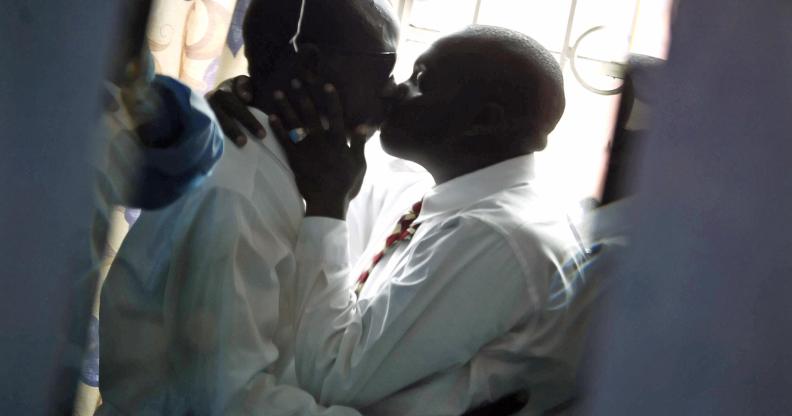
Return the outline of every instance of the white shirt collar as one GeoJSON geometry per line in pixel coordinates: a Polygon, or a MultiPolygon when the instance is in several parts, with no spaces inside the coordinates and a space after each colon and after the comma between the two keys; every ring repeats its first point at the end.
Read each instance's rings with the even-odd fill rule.
{"type": "Polygon", "coordinates": [[[440,215],[459,210],[497,192],[522,184],[527,184],[533,179],[534,165],[533,154],[513,158],[464,175],[433,187],[424,197],[421,212],[416,222],[423,222],[440,215]]]}

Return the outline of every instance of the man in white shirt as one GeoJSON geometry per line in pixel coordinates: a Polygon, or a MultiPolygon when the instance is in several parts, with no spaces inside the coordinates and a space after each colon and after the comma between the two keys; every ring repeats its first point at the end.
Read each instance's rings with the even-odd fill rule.
{"type": "MultiPolygon", "coordinates": [[[[434,184],[434,180],[424,168],[412,162],[389,155],[382,150],[379,138],[376,134],[366,142],[365,155],[367,168],[360,191],[350,204],[346,219],[349,231],[350,259],[357,259],[362,253],[368,243],[377,219],[384,216],[394,220],[403,214],[400,210],[407,204],[421,198],[434,184]]],[[[226,80],[216,89],[207,94],[208,101],[212,109],[217,116],[218,123],[228,137],[238,137],[241,126],[252,132],[267,130],[251,113],[248,106],[251,102],[253,96],[248,75],[241,75],[226,80]]],[[[248,141],[242,136],[243,140],[233,140],[237,146],[244,147],[248,141]]]]}
{"type": "Polygon", "coordinates": [[[375,415],[455,415],[523,389],[530,390],[529,412],[537,415],[566,401],[572,392],[583,330],[575,307],[552,292],[569,290],[572,276],[561,266],[570,258],[576,243],[561,211],[537,194],[532,184],[533,152],[541,150],[564,110],[563,80],[553,56],[531,38],[505,29],[477,26],[443,39],[417,60],[412,78],[398,88],[397,102],[383,125],[381,136],[384,149],[393,155],[419,163],[431,173],[438,184],[404,218],[395,232],[391,220],[376,224],[366,253],[354,267],[347,262],[347,223],[343,221],[346,195],[326,191],[340,186],[311,187],[318,178],[343,182],[350,177],[349,172],[335,176],[331,173],[364,168],[355,146],[335,147],[334,165],[311,163],[309,146],[326,146],[334,140],[315,130],[301,143],[289,145],[283,129],[273,128],[286,149],[310,213],[301,224],[298,246],[298,325],[295,360],[299,384],[318,398],[319,402],[349,405],[375,415]]]}
{"type": "MultiPolygon", "coordinates": [[[[176,415],[188,414],[357,415],[356,410],[338,407],[320,408],[309,394],[288,384],[293,351],[293,290],[291,286],[296,267],[294,248],[305,209],[284,155],[276,140],[252,141],[243,151],[228,145],[212,176],[198,189],[164,209],[143,213],[128,235],[109,274],[102,294],[100,384],[104,413],[176,415]]],[[[255,96],[253,112],[263,125],[277,104],[272,92],[285,89],[297,76],[320,77],[346,87],[343,97],[347,126],[378,122],[382,112],[379,94],[393,67],[398,30],[389,9],[381,1],[307,2],[292,0],[257,0],[250,5],[243,32],[255,96]]]]}

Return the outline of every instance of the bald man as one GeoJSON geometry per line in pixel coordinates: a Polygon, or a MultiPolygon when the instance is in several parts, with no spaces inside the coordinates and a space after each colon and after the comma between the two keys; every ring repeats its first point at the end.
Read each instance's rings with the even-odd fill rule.
{"type": "MultiPolygon", "coordinates": [[[[357,415],[356,410],[338,407],[322,408],[306,393],[288,384],[293,379],[293,281],[296,263],[294,252],[298,232],[305,210],[290,168],[277,141],[251,141],[244,151],[229,145],[211,176],[201,187],[163,210],[144,212],[127,237],[111,269],[102,292],[101,316],[100,387],[103,399],[102,414],[191,415],[245,414],[276,415],[357,415]]],[[[256,101],[250,111],[263,125],[276,106],[273,91],[289,89],[297,76],[328,79],[345,89],[341,97],[346,107],[346,124],[378,123],[383,114],[379,94],[393,69],[398,29],[386,2],[365,0],[341,2],[307,1],[302,14],[299,0],[254,0],[247,14],[243,32],[256,101]]]]}
{"type": "Polygon", "coordinates": [[[575,269],[561,266],[580,254],[563,212],[539,194],[533,184],[533,153],[542,150],[565,107],[562,74],[554,58],[537,42],[519,33],[500,28],[476,26],[438,41],[415,62],[413,77],[396,89],[395,102],[381,129],[382,147],[391,154],[418,163],[428,170],[438,184],[421,200],[403,204],[404,215],[397,224],[387,218],[373,227],[377,235],[358,264],[347,264],[347,225],[342,214],[355,185],[347,179],[362,167],[354,148],[327,146],[335,140],[331,133],[316,132],[297,145],[286,146],[310,214],[302,222],[299,242],[297,298],[300,306],[295,359],[299,383],[322,403],[346,404],[372,415],[457,415],[520,390],[529,390],[527,414],[542,414],[571,398],[585,328],[573,295],[575,269]],[[338,164],[314,163],[310,158],[319,156],[338,164]],[[312,152],[309,146],[327,147],[325,152],[312,152]],[[326,187],[309,186],[321,177],[326,187]],[[351,193],[325,191],[346,187],[351,193]]]}

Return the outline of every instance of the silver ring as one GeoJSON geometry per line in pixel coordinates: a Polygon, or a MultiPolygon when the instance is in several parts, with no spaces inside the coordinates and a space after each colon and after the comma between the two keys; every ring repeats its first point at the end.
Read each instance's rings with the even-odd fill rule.
{"type": "Polygon", "coordinates": [[[304,128],[297,128],[290,130],[288,133],[289,139],[295,144],[300,142],[306,138],[307,134],[304,128]]]}

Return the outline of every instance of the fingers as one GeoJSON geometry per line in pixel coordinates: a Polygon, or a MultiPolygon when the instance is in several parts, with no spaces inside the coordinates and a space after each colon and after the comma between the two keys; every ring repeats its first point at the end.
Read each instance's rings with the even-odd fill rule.
{"type": "Polygon", "coordinates": [[[345,128],[342,105],[337,91],[332,84],[325,84],[323,88],[325,95],[325,99],[327,111],[327,117],[329,125],[330,138],[334,141],[333,145],[346,145],[345,128]]]}
{"type": "Polygon", "coordinates": [[[288,133],[280,118],[274,114],[269,117],[269,123],[277,141],[278,141],[284,150],[289,157],[294,145],[288,137],[288,133]]]}
{"type": "Polygon", "coordinates": [[[223,111],[218,109],[214,109],[215,115],[225,135],[237,146],[242,147],[247,143],[247,137],[242,132],[236,122],[223,111]]]}
{"type": "Polygon", "coordinates": [[[278,111],[279,117],[278,119],[286,130],[302,127],[302,124],[283,91],[278,90],[274,92],[273,97],[278,111]]]}
{"type": "Polygon", "coordinates": [[[361,125],[356,127],[350,137],[350,151],[353,157],[360,163],[365,163],[365,144],[370,132],[370,128],[365,125],[361,125]]]}
{"type": "Polygon", "coordinates": [[[322,126],[321,119],[311,99],[304,90],[300,81],[296,79],[292,81],[292,102],[288,99],[283,91],[275,91],[273,95],[274,100],[278,109],[278,114],[281,116],[284,128],[288,131],[294,131],[299,130],[299,134],[310,134],[314,132],[323,132],[324,130],[322,126]],[[294,101],[297,105],[297,109],[292,105],[294,101]]]}
{"type": "Polygon", "coordinates": [[[309,132],[318,131],[316,132],[323,131],[322,123],[312,99],[308,95],[299,80],[295,79],[292,82],[292,88],[297,100],[298,106],[304,125],[296,127],[302,127],[307,128],[309,132]]]}
{"type": "Polygon", "coordinates": [[[263,126],[250,111],[246,104],[238,98],[237,94],[224,91],[216,91],[210,98],[209,102],[213,109],[219,108],[226,115],[237,121],[246,129],[261,139],[266,138],[266,130],[263,126]]]}

